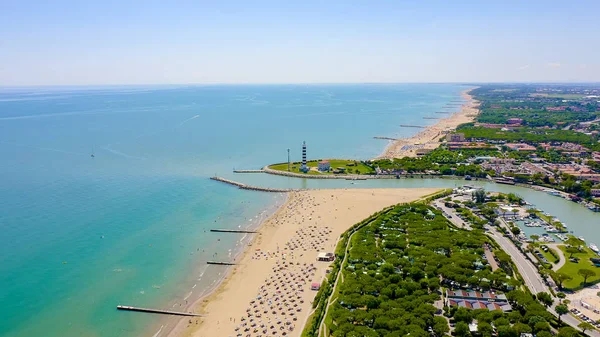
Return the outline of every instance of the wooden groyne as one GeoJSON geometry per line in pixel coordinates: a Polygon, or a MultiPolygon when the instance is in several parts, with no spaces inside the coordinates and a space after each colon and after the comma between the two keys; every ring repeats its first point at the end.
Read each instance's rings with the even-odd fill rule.
{"type": "Polygon", "coordinates": [[[235,186],[241,189],[260,191],[267,192],[286,193],[284,192],[298,191],[294,189],[280,189],[274,188],[260,187],[248,185],[220,177],[215,176],[210,178],[212,180],[218,181],[231,185],[235,186]]]}
{"type": "Polygon", "coordinates": [[[395,141],[399,139],[395,138],[380,136],[376,136],[372,138],[374,138],[375,139],[388,140],[395,141]]]}
{"type": "Polygon", "coordinates": [[[131,311],[150,313],[161,314],[181,316],[201,317],[204,315],[187,312],[182,312],[166,310],[157,309],[143,308],[139,307],[129,306],[118,305],[117,308],[118,310],[131,311]]]}
{"type": "Polygon", "coordinates": [[[453,112],[451,111],[438,111],[434,113],[438,114],[449,114],[453,112]]]}
{"type": "Polygon", "coordinates": [[[442,119],[439,117],[423,117],[423,119],[429,120],[433,120],[442,119]]]}
{"type": "Polygon", "coordinates": [[[251,170],[238,169],[234,169],[233,172],[236,173],[264,173],[264,171],[262,170],[251,170]]]}
{"type": "Polygon", "coordinates": [[[211,229],[210,232],[227,233],[257,233],[257,231],[247,230],[238,230],[220,229],[211,229]]]}
{"type": "Polygon", "coordinates": [[[207,261],[207,264],[210,265],[220,265],[229,266],[236,265],[236,263],[234,262],[227,262],[211,261],[207,261]]]}
{"type": "Polygon", "coordinates": [[[400,127],[416,128],[427,128],[424,126],[414,125],[400,124],[400,127]]]}

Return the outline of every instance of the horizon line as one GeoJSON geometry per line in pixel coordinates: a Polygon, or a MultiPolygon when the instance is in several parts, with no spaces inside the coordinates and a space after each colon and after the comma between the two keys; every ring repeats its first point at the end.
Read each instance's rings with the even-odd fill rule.
{"type": "Polygon", "coordinates": [[[292,85],[382,85],[405,84],[429,84],[433,85],[440,84],[471,85],[504,84],[510,85],[513,84],[543,84],[550,85],[573,84],[600,84],[600,81],[486,81],[480,82],[458,81],[453,81],[411,82],[244,82],[234,83],[222,82],[200,83],[149,83],[139,84],[135,83],[123,84],[36,84],[14,85],[4,85],[0,84],[0,89],[38,88],[79,87],[135,87],[163,86],[167,87],[178,86],[253,86],[292,85]]]}

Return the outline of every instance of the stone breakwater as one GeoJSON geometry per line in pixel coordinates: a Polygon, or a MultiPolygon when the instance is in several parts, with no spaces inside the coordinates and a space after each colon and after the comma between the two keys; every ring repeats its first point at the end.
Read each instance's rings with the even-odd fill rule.
{"type": "Polygon", "coordinates": [[[234,181],[224,178],[215,176],[210,178],[212,180],[222,182],[230,185],[235,186],[241,189],[260,191],[267,192],[285,193],[288,192],[301,191],[301,189],[284,189],[272,188],[253,186],[234,181]]]}
{"type": "Polygon", "coordinates": [[[299,178],[314,179],[338,179],[355,180],[378,179],[396,179],[396,175],[328,175],[324,174],[320,175],[316,175],[302,174],[292,172],[280,171],[271,169],[267,166],[263,168],[263,172],[269,174],[284,176],[299,178]]]}

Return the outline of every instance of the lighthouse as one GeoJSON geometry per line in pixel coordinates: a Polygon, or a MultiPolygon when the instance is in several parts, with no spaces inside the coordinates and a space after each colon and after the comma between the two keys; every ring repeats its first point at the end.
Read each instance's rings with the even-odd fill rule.
{"type": "Polygon", "coordinates": [[[300,171],[304,173],[306,173],[310,170],[309,169],[307,165],[306,150],[307,150],[306,143],[304,140],[302,147],[302,164],[300,168],[300,171]]]}

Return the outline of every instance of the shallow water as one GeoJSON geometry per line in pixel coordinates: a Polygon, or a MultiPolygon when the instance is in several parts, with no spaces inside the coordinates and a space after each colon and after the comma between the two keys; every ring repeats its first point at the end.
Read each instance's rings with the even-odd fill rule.
{"type": "MultiPolygon", "coordinates": [[[[152,335],[165,322],[152,315],[117,312],[114,307],[119,304],[163,308],[184,306],[196,298],[219,277],[223,270],[205,267],[202,261],[234,252],[241,236],[214,235],[206,231],[213,227],[232,228],[249,225],[260,220],[259,214],[281,202],[281,195],[239,190],[208,179],[211,175],[233,176],[232,168],[258,168],[268,163],[286,161],[288,147],[294,160],[299,160],[301,143],[307,141],[309,158],[339,157],[370,158],[380,153],[387,143],[372,136],[400,137],[413,134],[416,129],[401,129],[398,124],[428,125],[436,121],[423,119],[458,97],[464,87],[456,85],[317,85],[55,88],[0,89],[0,255],[0,336],[113,336],[152,335]]],[[[244,178],[271,184],[289,184],[316,187],[329,186],[330,182],[307,182],[260,175],[244,178]]]]}

